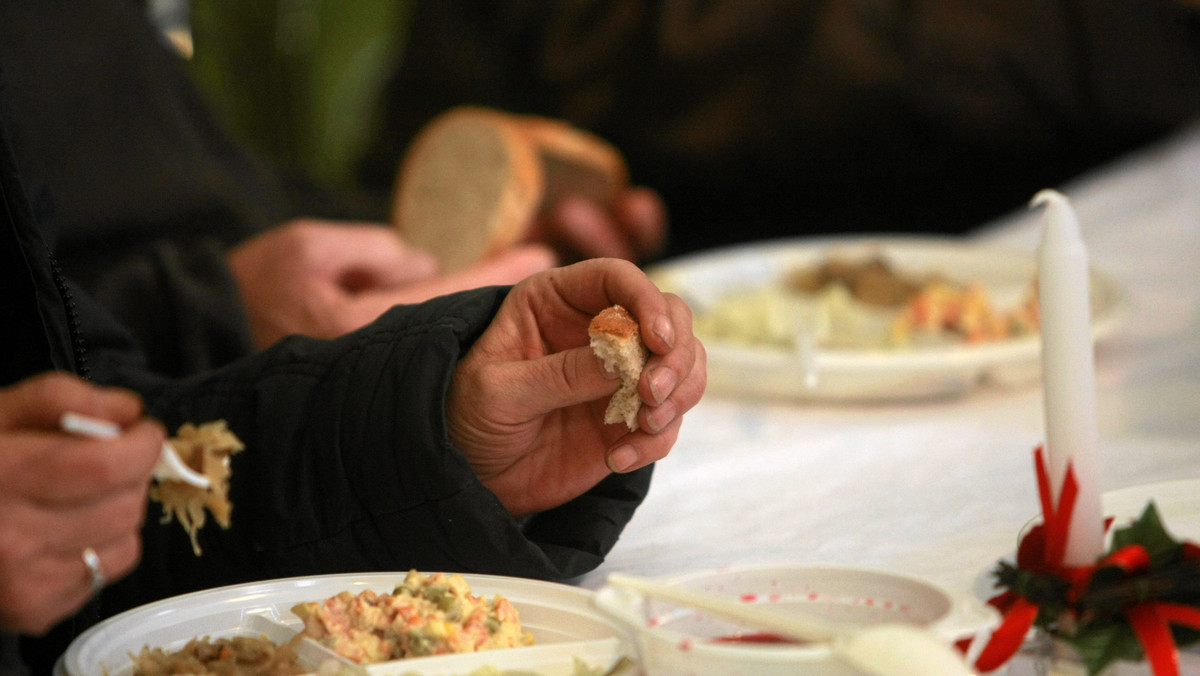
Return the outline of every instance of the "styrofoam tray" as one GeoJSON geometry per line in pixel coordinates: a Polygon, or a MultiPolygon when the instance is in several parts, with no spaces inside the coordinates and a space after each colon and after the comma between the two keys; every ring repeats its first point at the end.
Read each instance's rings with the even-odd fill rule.
{"type": "MultiPolygon", "coordinates": [[[[405,572],[346,574],[283,579],[205,590],[152,603],[115,616],[81,633],[60,659],[55,671],[58,676],[125,676],[131,672],[131,656],[146,646],[177,650],[196,637],[266,636],[277,643],[285,642],[302,629],[302,622],[289,610],[300,602],[321,601],[345,590],[357,594],[367,589],[389,593],[404,580],[405,572]]],[[[468,673],[488,664],[499,669],[519,669],[545,676],[572,676],[577,658],[592,667],[605,667],[632,653],[619,626],[590,607],[590,591],[566,585],[509,577],[464,574],[474,594],[487,597],[499,594],[509,599],[520,614],[523,627],[534,635],[535,646],[456,655],[413,658],[359,667],[314,642],[306,640],[299,653],[304,663],[315,671],[324,662],[336,663],[344,672],[381,676],[404,675],[445,676],[468,673]]]]}

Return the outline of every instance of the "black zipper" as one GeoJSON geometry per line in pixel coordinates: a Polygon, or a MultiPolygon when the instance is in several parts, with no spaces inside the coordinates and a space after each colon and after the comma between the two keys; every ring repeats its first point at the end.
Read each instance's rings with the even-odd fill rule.
{"type": "Polygon", "coordinates": [[[68,333],[71,341],[76,373],[82,378],[90,380],[90,369],[85,340],[80,327],[79,315],[72,291],[53,253],[47,250],[47,255],[53,280],[65,306],[68,333]]]}

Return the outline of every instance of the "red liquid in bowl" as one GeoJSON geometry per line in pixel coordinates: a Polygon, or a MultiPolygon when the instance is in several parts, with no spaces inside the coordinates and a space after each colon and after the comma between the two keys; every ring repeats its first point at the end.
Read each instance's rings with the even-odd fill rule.
{"type": "Polygon", "coordinates": [[[712,639],[716,643],[733,643],[766,644],[804,645],[806,642],[790,638],[777,634],[769,632],[755,632],[723,636],[712,639]]]}

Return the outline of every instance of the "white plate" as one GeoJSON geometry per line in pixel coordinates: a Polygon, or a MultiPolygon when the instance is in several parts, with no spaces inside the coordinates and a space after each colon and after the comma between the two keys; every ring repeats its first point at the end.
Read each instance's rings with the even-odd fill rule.
{"type": "MultiPolygon", "coordinates": [[[[264,634],[277,642],[285,641],[302,628],[302,623],[290,611],[291,606],[304,601],[321,601],[345,590],[357,594],[367,589],[388,593],[405,578],[405,573],[366,573],[282,579],[201,591],[156,602],[116,615],[82,633],[61,657],[55,671],[60,676],[123,676],[131,672],[130,652],[136,654],[146,645],[176,651],[192,638],[264,634]]],[[[463,576],[475,594],[487,597],[499,594],[508,598],[519,612],[523,626],[535,636],[535,646],[466,654],[405,659],[371,666],[357,672],[373,676],[394,675],[445,676],[465,674],[488,664],[499,669],[518,669],[545,676],[569,676],[575,673],[574,662],[577,657],[593,668],[609,666],[631,651],[617,625],[590,607],[591,592],[577,587],[525,579],[469,574],[463,576]]],[[[314,643],[308,641],[300,656],[313,668],[337,656],[314,643]]]]}
{"type": "MultiPolygon", "coordinates": [[[[1039,343],[1036,335],[984,344],[889,350],[820,350],[815,354],[816,384],[806,383],[804,361],[798,353],[768,346],[747,346],[707,339],[709,390],[729,395],[820,400],[876,400],[924,398],[960,394],[984,382],[1006,385],[1031,384],[1040,374],[1039,343]]],[[[678,293],[698,311],[730,293],[758,288],[774,282],[781,274],[794,268],[816,266],[832,253],[858,259],[880,253],[899,270],[912,273],[936,272],[954,280],[979,282],[998,306],[1015,306],[1028,290],[1036,271],[1035,252],[988,247],[957,239],[908,237],[877,238],[797,239],[746,245],[678,258],[647,270],[663,290],[678,293]]],[[[1091,291],[1093,334],[1097,341],[1110,335],[1126,314],[1124,297],[1109,279],[1093,270],[1091,291]]]]}
{"type": "Polygon", "coordinates": [[[1176,540],[1200,540],[1200,479],[1181,479],[1134,486],[1102,493],[1102,505],[1106,515],[1114,517],[1113,529],[1124,526],[1140,517],[1149,502],[1153,501],[1165,527],[1176,540]]]}

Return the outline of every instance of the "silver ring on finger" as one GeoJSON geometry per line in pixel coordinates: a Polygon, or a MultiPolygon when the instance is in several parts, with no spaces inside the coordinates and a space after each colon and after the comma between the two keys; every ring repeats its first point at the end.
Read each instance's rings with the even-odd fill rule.
{"type": "Polygon", "coordinates": [[[81,557],[90,577],[91,590],[94,595],[106,586],[106,578],[102,570],[99,557],[95,550],[90,547],[86,547],[82,552],[81,557]]]}

